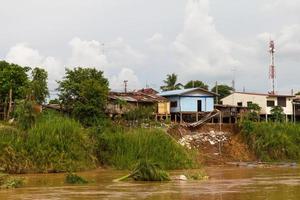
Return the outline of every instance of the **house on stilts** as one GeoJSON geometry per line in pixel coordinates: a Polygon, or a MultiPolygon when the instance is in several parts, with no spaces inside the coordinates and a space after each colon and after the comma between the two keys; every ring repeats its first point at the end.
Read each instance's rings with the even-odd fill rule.
{"type": "Polygon", "coordinates": [[[196,122],[207,116],[208,113],[214,112],[214,100],[217,95],[216,93],[208,91],[202,88],[192,88],[188,89],[177,90],[165,91],[157,94],[166,98],[170,101],[170,107],[171,119],[176,122],[196,122]]]}

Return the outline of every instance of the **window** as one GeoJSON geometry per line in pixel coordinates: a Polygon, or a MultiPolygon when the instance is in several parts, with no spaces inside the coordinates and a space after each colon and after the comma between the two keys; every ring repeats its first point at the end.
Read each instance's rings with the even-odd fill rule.
{"type": "Polygon", "coordinates": [[[278,104],[279,105],[277,106],[286,107],[286,97],[279,97],[277,98],[278,104]]]}
{"type": "Polygon", "coordinates": [[[274,107],[275,105],[275,101],[273,100],[267,100],[267,107],[274,107]]]}
{"type": "Polygon", "coordinates": [[[170,105],[172,108],[177,107],[177,101],[171,101],[171,104],[170,105]]]}
{"type": "Polygon", "coordinates": [[[238,102],[237,105],[238,106],[242,107],[243,105],[243,103],[242,102],[238,102]]]}
{"type": "Polygon", "coordinates": [[[247,107],[250,107],[252,105],[252,101],[248,101],[247,103],[247,107]]]}

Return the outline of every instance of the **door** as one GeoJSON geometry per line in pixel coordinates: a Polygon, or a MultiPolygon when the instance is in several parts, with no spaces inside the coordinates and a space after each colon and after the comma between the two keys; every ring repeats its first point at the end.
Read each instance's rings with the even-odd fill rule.
{"type": "Polygon", "coordinates": [[[202,112],[202,100],[197,100],[197,110],[198,112],[202,112]]]}

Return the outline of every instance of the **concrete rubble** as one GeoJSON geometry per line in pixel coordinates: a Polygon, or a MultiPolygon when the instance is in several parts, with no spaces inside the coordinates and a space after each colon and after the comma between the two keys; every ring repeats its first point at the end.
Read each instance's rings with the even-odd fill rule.
{"type": "Polygon", "coordinates": [[[211,131],[207,132],[195,133],[192,134],[183,136],[181,139],[179,139],[178,143],[188,148],[189,149],[191,149],[195,147],[198,148],[202,145],[200,144],[207,143],[207,141],[210,145],[214,145],[222,143],[228,140],[230,135],[232,135],[230,133],[221,131],[211,131]]]}

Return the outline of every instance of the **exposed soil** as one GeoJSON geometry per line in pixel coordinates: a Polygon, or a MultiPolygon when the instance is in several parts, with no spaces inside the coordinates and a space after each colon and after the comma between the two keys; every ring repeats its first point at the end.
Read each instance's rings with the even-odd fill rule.
{"type": "Polygon", "coordinates": [[[254,153],[250,151],[247,145],[243,140],[236,125],[230,124],[223,124],[221,127],[217,124],[206,124],[198,128],[192,129],[184,128],[178,125],[172,126],[167,132],[174,137],[179,143],[189,148],[197,149],[199,152],[199,161],[206,165],[223,165],[229,162],[248,162],[256,160],[254,153]]]}

